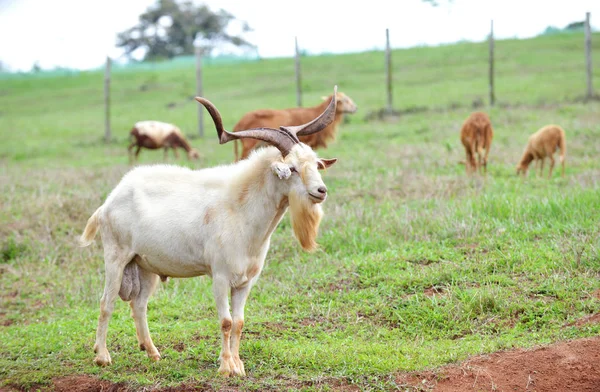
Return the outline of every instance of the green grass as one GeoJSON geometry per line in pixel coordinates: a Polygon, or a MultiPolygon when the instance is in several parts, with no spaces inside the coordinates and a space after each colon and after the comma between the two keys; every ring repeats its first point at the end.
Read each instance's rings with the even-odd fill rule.
{"type": "MultiPolygon", "coordinates": [[[[460,125],[478,99],[487,100],[487,46],[481,42],[394,51],[394,103],[399,110],[426,106],[427,111],[404,115],[393,121],[365,121],[366,115],[385,106],[383,53],[379,52],[303,58],[304,103],[316,103],[336,85],[356,101],[360,110],[341,126],[338,140],[319,155],[340,159],[323,177],[330,190],[316,254],[303,253],[293,238],[287,216],[274,234],[266,266],[248,301],[241,353],[249,378],[224,380],[217,376],[220,334],[209,278],[173,279],[162,285],[149,304],[149,328],[164,360],[152,364],[138,348],[128,305],[119,301],[110,324],[108,342],[114,365],[103,369],[94,366],[92,349],[103,281],[102,241],[82,250],[74,243],[89,217],[127,170],[127,133],[134,121],[151,118],[178,123],[189,135],[195,131],[194,70],[119,72],[113,75],[112,102],[113,143],[103,144],[102,73],[92,71],[70,76],[3,80],[0,86],[0,312],[0,383],[28,389],[50,384],[53,377],[84,374],[137,387],[189,385],[246,390],[286,389],[325,390],[354,383],[362,389],[394,389],[396,372],[433,368],[483,353],[599,334],[600,325],[575,322],[600,310],[600,228],[598,224],[600,133],[600,103],[575,103],[585,91],[583,37],[569,34],[520,41],[510,40],[497,42],[497,107],[488,108],[495,130],[487,179],[468,179],[458,161],[464,158],[458,136],[460,125]],[[525,181],[515,176],[515,167],[529,134],[550,122],[562,125],[567,133],[567,175],[546,180],[531,173],[525,181]]],[[[218,106],[229,129],[245,111],[260,107],[289,107],[294,105],[293,59],[275,59],[243,64],[210,66],[205,69],[205,95],[218,106]]],[[[191,140],[203,157],[193,164],[182,158],[178,163],[199,168],[232,161],[232,145],[220,146],[206,115],[206,138],[191,140]]],[[[143,163],[162,161],[162,152],[142,151],[143,163]]],[[[600,35],[593,38],[597,64],[600,35]]]]}

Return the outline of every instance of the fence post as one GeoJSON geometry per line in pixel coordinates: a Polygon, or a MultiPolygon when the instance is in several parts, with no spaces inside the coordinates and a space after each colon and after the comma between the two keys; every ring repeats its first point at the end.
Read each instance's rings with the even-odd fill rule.
{"type": "Polygon", "coordinates": [[[489,92],[490,106],[494,106],[495,101],[494,82],[494,31],[493,20],[491,20],[491,28],[489,38],[489,92]]]}
{"type": "MultiPolygon", "coordinates": [[[[196,68],[196,95],[202,97],[203,97],[202,67],[202,49],[200,45],[195,46],[196,68]]],[[[203,124],[204,107],[201,105],[197,105],[198,109],[198,132],[200,137],[203,137],[204,133],[204,122],[203,124]]]]}
{"type": "Polygon", "coordinates": [[[391,114],[393,110],[392,95],[392,79],[391,56],[391,52],[389,34],[389,30],[390,29],[386,28],[386,75],[387,97],[387,112],[391,114]]]}
{"type": "Polygon", "coordinates": [[[105,117],[105,133],[104,138],[106,143],[109,143],[111,140],[110,113],[110,91],[111,69],[111,59],[108,55],[106,59],[104,82],[104,95],[105,117]]]}
{"type": "Polygon", "coordinates": [[[295,62],[296,84],[296,96],[297,106],[300,107],[302,106],[302,101],[301,80],[300,57],[300,53],[298,45],[298,40],[296,35],[295,40],[295,62]]]}
{"type": "Polygon", "coordinates": [[[586,12],[585,29],[585,44],[586,58],[587,80],[587,88],[586,99],[590,101],[593,97],[592,74],[592,56],[591,33],[590,16],[590,12],[586,12]]]}

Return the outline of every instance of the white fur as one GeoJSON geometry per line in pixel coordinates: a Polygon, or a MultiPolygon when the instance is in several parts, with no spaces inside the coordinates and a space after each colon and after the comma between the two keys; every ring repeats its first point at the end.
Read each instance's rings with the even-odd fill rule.
{"type": "Polygon", "coordinates": [[[258,150],[247,159],[234,164],[198,170],[168,165],[141,166],[127,173],[89,220],[80,242],[84,247],[92,242],[96,230],[100,229],[104,245],[106,280],[95,347],[97,353],[96,362],[101,365],[110,364],[110,356],[106,347],[106,332],[116,296],[122,283],[123,270],[133,259],[140,268],[140,294],[132,300],[131,305],[140,344],[152,359],[158,360],[160,355],[150,339],[146,319],[147,302],[158,281],[158,276],[175,277],[190,277],[209,274],[213,279],[213,290],[221,325],[223,342],[220,373],[245,375],[243,364],[239,357],[239,347],[245,302],[251,287],[258,280],[269,247],[271,235],[288,207],[288,195],[318,204],[326,198],[322,191],[324,184],[317,169],[318,158],[311,148],[303,144],[296,144],[285,160],[274,146],[258,150]],[[232,296],[232,315],[229,310],[228,291],[232,296]]]}

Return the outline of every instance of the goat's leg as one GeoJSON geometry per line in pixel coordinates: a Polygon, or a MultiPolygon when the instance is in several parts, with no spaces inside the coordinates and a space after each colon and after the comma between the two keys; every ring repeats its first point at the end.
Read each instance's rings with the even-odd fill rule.
{"type": "Polygon", "coordinates": [[[485,153],[483,158],[483,162],[484,174],[487,174],[487,167],[488,157],[490,149],[490,145],[489,144],[485,150],[485,153]]]}
{"type": "Polygon", "coordinates": [[[138,146],[135,153],[135,158],[137,161],[141,148],[141,146],[138,145],[138,146]]]}
{"type": "Polygon", "coordinates": [[[132,259],[125,254],[115,249],[111,249],[110,240],[105,240],[105,286],[100,305],[100,314],[98,324],[94,349],[96,353],[95,362],[97,365],[104,366],[111,364],[111,359],[106,344],[107,331],[109,322],[114,308],[114,303],[118,295],[122,280],[123,272],[126,264],[132,259]]]}
{"type": "Polygon", "coordinates": [[[139,270],[140,288],[139,294],[131,300],[130,305],[136,328],[136,333],[138,340],[141,349],[146,351],[149,358],[155,361],[160,360],[161,356],[151,339],[147,321],[147,305],[150,297],[156,288],[159,281],[159,276],[153,273],[144,270],[140,268],[139,270]]]}
{"type": "Polygon", "coordinates": [[[244,312],[245,304],[251,288],[251,284],[249,282],[246,286],[239,288],[232,288],[231,293],[231,298],[233,321],[231,340],[231,349],[233,360],[238,371],[237,375],[245,376],[244,365],[239,356],[239,348],[243,326],[244,326],[244,312]]]}
{"type": "Polygon", "coordinates": [[[543,157],[538,160],[540,169],[539,172],[539,176],[542,177],[543,175],[543,171],[545,158],[543,157]]]}
{"type": "Polygon", "coordinates": [[[484,174],[483,163],[483,157],[480,151],[478,151],[477,154],[478,173],[480,174],[484,174]]]}
{"type": "Polygon", "coordinates": [[[179,160],[179,155],[177,149],[178,148],[174,146],[173,149],[174,154],[177,160],[178,158],[179,160]]]}
{"type": "Polygon", "coordinates": [[[467,149],[466,150],[466,163],[465,165],[467,174],[471,174],[474,170],[476,167],[475,158],[474,160],[473,152],[467,149]]]}
{"type": "Polygon", "coordinates": [[[548,178],[551,178],[554,165],[555,165],[555,160],[553,156],[554,155],[550,155],[549,157],[550,161],[549,173],[548,178]]]}
{"type": "Polygon", "coordinates": [[[232,320],[229,308],[228,292],[230,287],[229,280],[225,277],[216,275],[218,276],[213,276],[213,293],[215,300],[221,328],[222,340],[222,347],[220,355],[220,362],[219,373],[225,376],[239,373],[231,354],[230,343],[230,339],[232,327],[232,320]]]}
{"type": "Polygon", "coordinates": [[[164,160],[166,161],[168,158],[168,148],[166,145],[164,148],[164,160]]]}

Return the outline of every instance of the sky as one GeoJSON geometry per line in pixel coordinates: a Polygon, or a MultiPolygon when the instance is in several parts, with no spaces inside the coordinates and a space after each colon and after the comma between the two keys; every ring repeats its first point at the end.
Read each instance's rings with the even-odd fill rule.
{"type": "MultiPolygon", "coordinates": [[[[483,41],[489,33],[490,21],[494,19],[494,33],[496,38],[527,38],[540,34],[547,26],[564,27],[571,22],[585,20],[585,12],[591,12],[592,28],[600,30],[600,0],[451,0],[437,0],[442,4],[436,8],[420,0],[371,0],[367,1],[307,0],[293,2],[268,0],[194,0],[206,4],[213,10],[224,9],[240,20],[247,22],[254,31],[243,36],[258,47],[260,57],[288,57],[294,55],[294,38],[298,37],[299,47],[311,54],[356,52],[374,49],[382,49],[385,45],[385,29],[389,27],[391,47],[403,48],[421,45],[435,45],[460,41],[483,41]]],[[[0,61],[14,71],[29,71],[36,62],[44,69],[59,67],[78,69],[92,69],[102,65],[107,55],[123,60],[122,51],[115,47],[116,34],[137,24],[138,16],[156,0],[0,0],[0,61]]]]}

